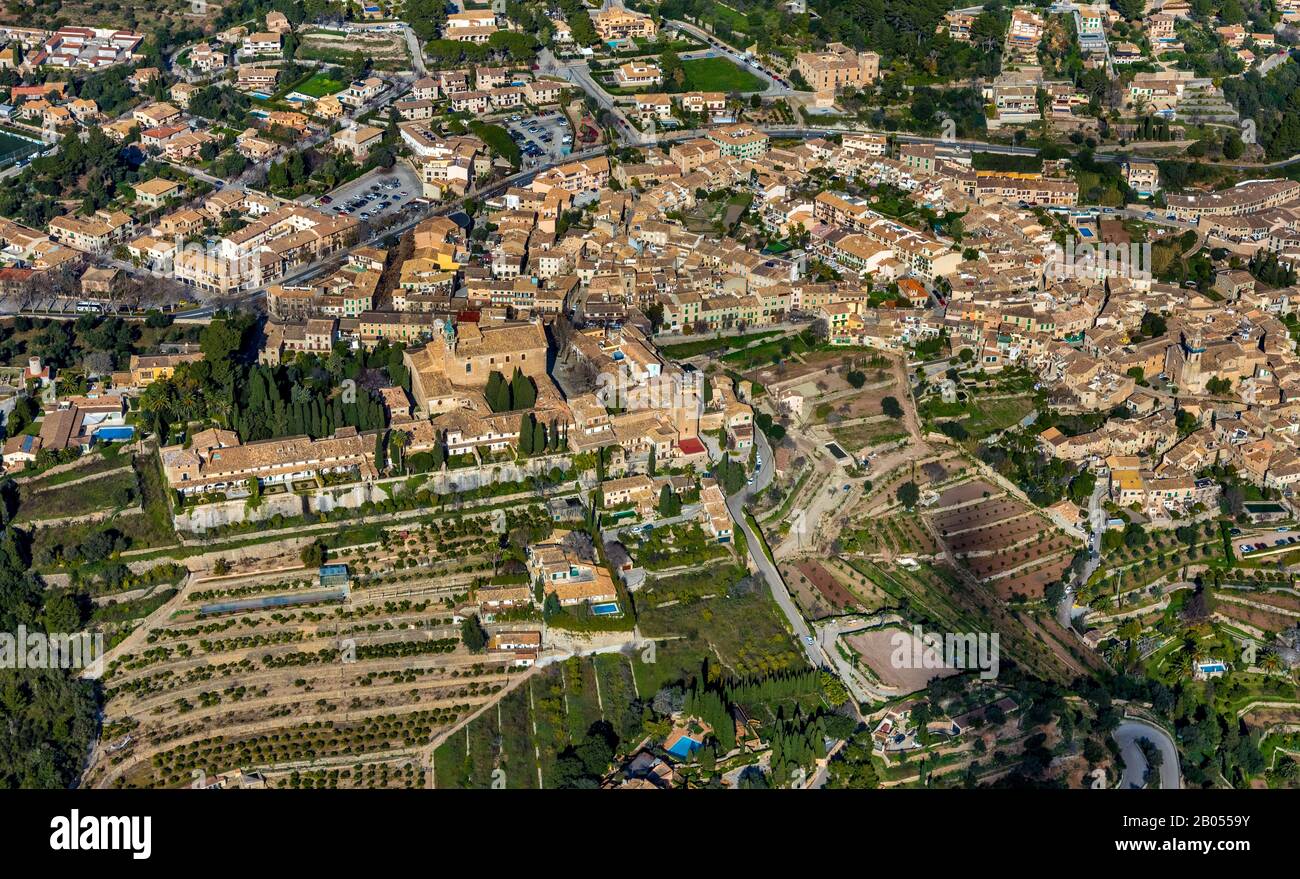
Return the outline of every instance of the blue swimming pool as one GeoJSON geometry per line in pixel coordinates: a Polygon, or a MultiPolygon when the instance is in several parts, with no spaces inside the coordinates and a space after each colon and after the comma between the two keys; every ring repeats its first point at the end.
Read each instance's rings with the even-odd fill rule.
{"type": "Polygon", "coordinates": [[[1093,234],[1092,230],[1086,227],[1080,227],[1079,229],[1080,235],[1084,238],[1092,238],[1093,234]]]}
{"type": "Polygon", "coordinates": [[[611,615],[619,613],[619,605],[615,602],[610,602],[591,606],[592,613],[598,615],[611,615]]]}
{"type": "Polygon", "coordinates": [[[134,427],[130,426],[113,426],[109,427],[101,427],[95,431],[94,436],[97,441],[104,442],[129,441],[135,438],[134,427]]]}
{"type": "Polygon", "coordinates": [[[671,754],[677,757],[685,759],[688,758],[701,747],[700,743],[693,740],[688,737],[684,736],[676,741],[672,747],[665,749],[671,754]]]}

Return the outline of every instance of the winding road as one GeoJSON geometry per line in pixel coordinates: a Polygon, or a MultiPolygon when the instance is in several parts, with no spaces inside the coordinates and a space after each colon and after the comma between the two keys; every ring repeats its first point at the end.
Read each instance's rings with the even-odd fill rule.
{"type": "Polygon", "coordinates": [[[1139,789],[1146,786],[1144,778],[1148,764],[1138,741],[1144,738],[1154,744],[1162,756],[1160,770],[1160,788],[1168,790],[1181,789],[1182,785],[1178,753],[1173,741],[1166,731],[1148,722],[1127,717],[1113,732],[1112,736],[1119,746],[1124,767],[1120,788],[1125,789],[1139,789]]]}

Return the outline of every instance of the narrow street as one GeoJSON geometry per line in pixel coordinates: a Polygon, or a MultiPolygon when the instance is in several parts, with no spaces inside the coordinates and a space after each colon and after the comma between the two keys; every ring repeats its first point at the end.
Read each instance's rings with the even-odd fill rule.
{"type": "Polygon", "coordinates": [[[755,430],[755,441],[764,465],[754,477],[754,482],[727,498],[727,506],[737,528],[744,534],[750,555],[759,571],[768,584],[774,599],[785,615],[794,634],[798,639],[812,665],[819,668],[825,666],[826,662],[816,639],[793,600],[779,571],[763,550],[760,536],[754,533],[744,513],[744,506],[749,499],[770,484],[774,474],[773,453],[762,431],[755,430]]]}

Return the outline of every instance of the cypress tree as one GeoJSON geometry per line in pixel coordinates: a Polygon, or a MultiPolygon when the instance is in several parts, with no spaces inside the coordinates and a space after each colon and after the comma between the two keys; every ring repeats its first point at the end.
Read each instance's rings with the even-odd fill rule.
{"type": "Polygon", "coordinates": [[[441,470],[446,458],[444,445],[445,439],[440,431],[435,438],[435,443],[432,452],[433,465],[435,470],[441,470]]]}
{"type": "Polygon", "coordinates": [[[519,452],[523,455],[533,455],[534,433],[531,418],[527,413],[520,416],[519,445],[519,452]]]}
{"type": "Polygon", "coordinates": [[[536,389],[532,382],[517,366],[513,374],[510,385],[511,397],[511,409],[532,408],[536,402],[536,389]]]}

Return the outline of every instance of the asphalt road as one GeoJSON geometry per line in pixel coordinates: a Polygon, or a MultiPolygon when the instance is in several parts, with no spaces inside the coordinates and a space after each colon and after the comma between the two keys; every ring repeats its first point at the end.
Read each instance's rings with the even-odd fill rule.
{"type": "Polygon", "coordinates": [[[750,556],[768,584],[774,598],[789,622],[791,628],[812,665],[819,668],[826,664],[815,637],[793,601],[780,573],[764,552],[759,537],[753,530],[744,514],[745,503],[769,484],[774,476],[773,454],[762,432],[755,430],[755,440],[764,465],[754,476],[754,481],[727,499],[727,506],[736,526],[745,536],[750,556]]]}
{"type": "Polygon", "coordinates": [[[1162,755],[1162,763],[1159,769],[1161,788],[1167,790],[1181,789],[1181,775],[1177,750],[1170,736],[1162,729],[1146,722],[1127,718],[1111,734],[1119,746],[1124,768],[1121,784],[1122,789],[1135,789],[1145,787],[1144,777],[1147,767],[1147,762],[1138,743],[1139,739],[1146,738],[1156,746],[1162,755]]]}
{"type": "Polygon", "coordinates": [[[1057,608],[1057,620],[1063,628],[1070,630],[1074,609],[1074,600],[1079,586],[1087,582],[1100,564],[1100,537],[1104,531],[1106,513],[1101,503],[1107,492],[1107,481],[1099,476],[1089,502],[1089,523],[1091,530],[1088,547],[1089,558],[1080,574],[1067,588],[1057,608]]]}

